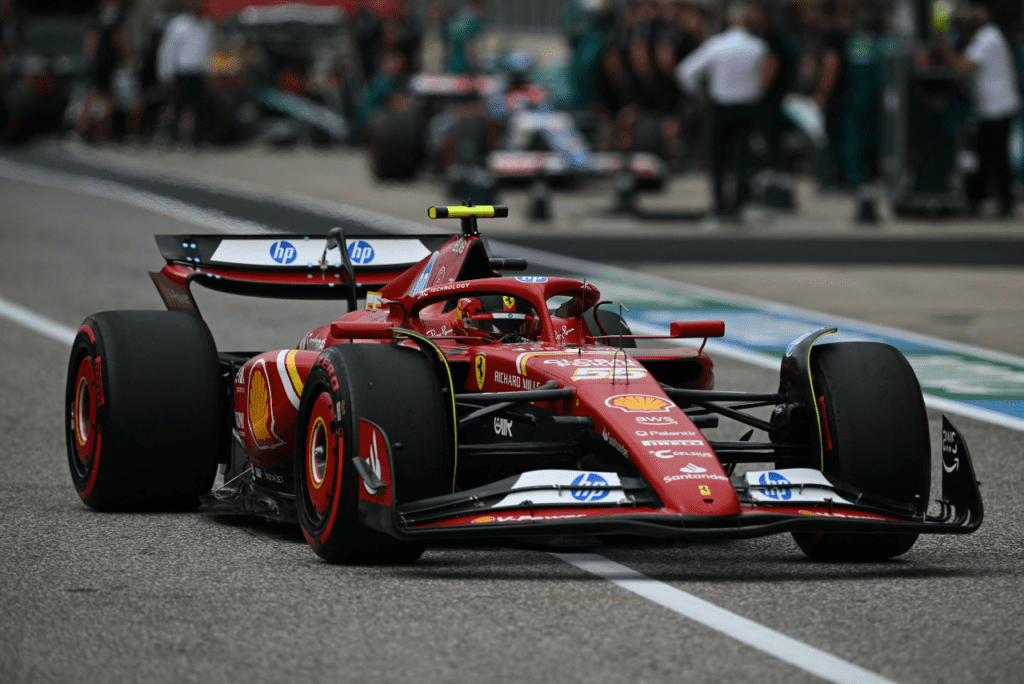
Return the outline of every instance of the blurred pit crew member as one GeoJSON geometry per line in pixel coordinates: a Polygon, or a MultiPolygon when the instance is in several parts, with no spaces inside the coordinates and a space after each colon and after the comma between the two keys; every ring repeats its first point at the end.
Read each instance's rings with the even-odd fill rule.
{"type": "Polygon", "coordinates": [[[104,140],[109,136],[114,108],[114,101],[112,88],[115,72],[129,57],[129,45],[125,28],[125,13],[120,0],[103,0],[92,20],[84,45],[84,58],[87,65],[92,88],[84,103],[75,127],[77,133],[85,138],[90,135],[93,142],[104,140]]]}
{"type": "Polygon", "coordinates": [[[970,39],[962,55],[955,53],[945,42],[939,41],[939,58],[973,78],[973,108],[981,122],[977,140],[978,174],[969,182],[967,190],[969,210],[973,216],[978,214],[990,184],[994,187],[1000,204],[999,216],[1005,218],[1013,217],[1014,207],[1008,151],[1008,143],[1012,122],[1021,109],[1021,96],[1014,57],[1009,44],[999,27],[992,20],[988,8],[981,4],[975,4],[970,11],[970,39]]]}
{"type": "Polygon", "coordinates": [[[169,139],[180,134],[184,112],[188,112],[192,118],[192,144],[198,146],[204,142],[208,123],[207,69],[212,47],[212,26],[200,16],[204,2],[200,0],[186,0],[183,11],[168,23],[158,51],[157,71],[167,98],[173,105],[169,139]]]}
{"type": "Polygon", "coordinates": [[[750,136],[754,128],[756,111],[766,86],[777,68],[776,60],[770,56],[767,42],[749,32],[750,9],[743,5],[733,5],[729,10],[730,27],[724,32],[707,40],[677,67],[678,79],[687,91],[699,95],[702,78],[707,75],[709,82],[709,95],[714,108],[714,120],[711,139],[711,156],[715,210],[718,217],[727,220],[738,220],[743,205],[749,197],[749,185],[747,163],[750,136]],[[731,161],[735,165],[736,187],[733,202],[727,202],[724,184],[725,171],[731,161]]]}

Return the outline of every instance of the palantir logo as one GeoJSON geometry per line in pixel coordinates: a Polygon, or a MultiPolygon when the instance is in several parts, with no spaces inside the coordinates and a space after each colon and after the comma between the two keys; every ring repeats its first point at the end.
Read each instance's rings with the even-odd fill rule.
{"type": "Polygon", "coordinates": [[[371,245],[365,241],[360,240],[349,245],[348,250],[350,258],[353,263],[362,265],[371,263],[375,256],[375,251],[371,245]]]}
{"type": "Polygon", "coordinates": [[[792,490],[787,486],[782,486],[791,484],[786,478],[779,473],[772,471],[759,475],[759,484],[771,487],[763,490],[763,494],[768,497],[773,499],[786,501],[792,497],[792,490]]]}
{"type": "Polygon", "coordinates": [[[285,265],[290,264],[296,260],[297,256],[297,250],[291,243],[283,240],[272,243],[270,249],[270,256],[276,263],[285,265]]]}
{"type": "MultiPolygon", "coordinates": [[[[599,501],[605,498],[609,495],[609,490],[604,490],[574,489],[570,491],[574,499],[584,502],[594,502],[599,501]]],[[[608,483],[606,479],[596,473],[583,473],[574,479],[572,483],[573,487],[589,486],[596,487],[607,487],[608,483]]]]}

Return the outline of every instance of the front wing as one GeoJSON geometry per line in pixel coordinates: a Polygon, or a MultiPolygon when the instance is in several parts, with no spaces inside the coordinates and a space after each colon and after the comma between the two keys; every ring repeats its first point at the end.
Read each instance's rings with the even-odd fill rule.
{"type": "MultiPolygon", "coordinates": [[[[942,490],[938,514],[913,517],[875,505],[852,504],[838,496],[826,502],[772,504],[752,500],[744,478],[732,478],[743,503],[740,515],[718,516],[682,515],[664,511],[641,479],[625,477],[602,481],[602,477],[546,485],[532,484],[518,476],[472,490],[403,505],[395,506],[395,483],[381,480],[363,458],[355,457],[357,470],[367,487],[388,496],[360,497],[360,519],[363,524],[401,539],[419,540],[540,536],[627,534],[670,540],[744,539],[785,532],[826,532],[908,534],[970,534],[981,526],[984,510],[971,458],[962,436],[947,418],[943,417],[943,461],[942,490]]],[[[386,450],[390,465],[392,455],[389,443],[386,450]]]]}

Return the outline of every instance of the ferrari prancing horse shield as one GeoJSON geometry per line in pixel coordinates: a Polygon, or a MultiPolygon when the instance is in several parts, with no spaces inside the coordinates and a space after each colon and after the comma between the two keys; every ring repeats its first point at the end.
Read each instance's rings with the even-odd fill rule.
{"type": "Polygon", "coordinates": [[[475,376],[478,388],[482,390],[486,375],[486,359],[482,354],[475,357],[474,365],[475,371],[475,376]]]}

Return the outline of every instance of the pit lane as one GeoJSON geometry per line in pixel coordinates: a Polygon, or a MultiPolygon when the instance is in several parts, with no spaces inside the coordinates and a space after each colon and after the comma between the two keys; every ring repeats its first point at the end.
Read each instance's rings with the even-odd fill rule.
{"type": "MultiPolygon", "coordinates": [[[[544,551],[457,545],[434,548],[408,568],[337,568],[320,563],[295,531],[272,524],[238,524],[185,515],[103,515],[84,508],[68,482],[61,425],[67,346],[5,320],[0,332],[2,454],[0,592],[5,618],[0,623],[0,681],[276,681],[301,677],[383,681],[567,680],[572,681],[819,681],[815,677],[557,560],[544,551]]],[[[967,539],[923,538],[903,560],[851,567],[806,562],[788,536],[708,545],[608,543],[595,550],[611,560],[897,682],[1017,681],[1023,607],[1008,598],[1022,595],[1023,532],[1012,502],[1023,476],[1020,433],[958,417],[973,452],[987,507],[986,525],[967,539]]],[[[194,227],[163,214],[92,196],[6,180],[0,182],[5,212],[3,298],[72,328],[96,309],[159,307],[145,271],[160,265],[152,234],[196,231],[194,227]]],[[[201,294],[201,304],[221,348],[291,346],[309,326],[337,316],[336,307],[314,302],[298,311],[280,303],[201,294]]],[[[718,386],[723,389],[774,388],[776,373],[723,358],[718,363],[718,386]]]]}

